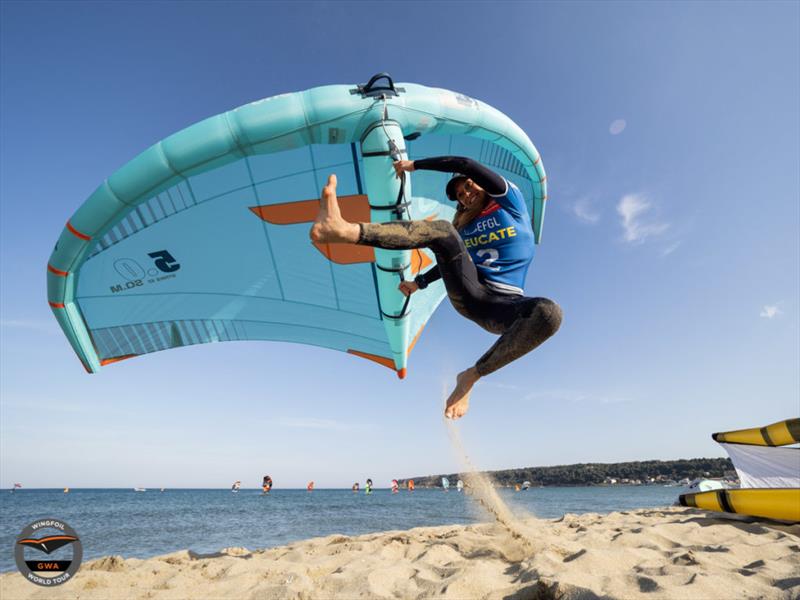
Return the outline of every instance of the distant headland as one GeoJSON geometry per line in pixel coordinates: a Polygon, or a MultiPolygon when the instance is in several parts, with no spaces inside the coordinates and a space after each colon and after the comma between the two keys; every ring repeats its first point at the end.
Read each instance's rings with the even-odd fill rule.
{"type": "MultiPolygon", "coordinates": [[[[686,480],[690,481],[696,478],[723,478],[736,479],[736,474],[732,462],[727,458],[696,458],[665,461],[654,460],[614,463],[583,463],[568,465],[518,468],[486,472],[499,487],[513,487],[528,481],[532,487],[557,486],[662,485],[675,485],[686,480]]],[[[398,481],[404,488],[409,480],[413,480],[416,487],[441,487],[441,478],[446,477],[451,481],[455,481],[464,475],[459,473],[441,473],[443,474],[410,477],[398,481]]]]}

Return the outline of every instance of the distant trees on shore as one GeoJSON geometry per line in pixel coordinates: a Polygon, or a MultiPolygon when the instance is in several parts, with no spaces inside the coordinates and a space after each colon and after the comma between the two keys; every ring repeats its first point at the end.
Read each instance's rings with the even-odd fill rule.
{"type": "MultiPolygon", "coordinates": [[[[585,463],[557,466],[520,468],[486,472],[498,486],[509,487],[528,481],[534,486],[571,486],[637,484],[662,484],[679,481],[683,479],[736,477],[732,462],[727,458],[696,458],[668,461],[660,461],[654,460],[606,464],[596,463],[585,463]]],[[[465,474],[455,473],[446,473],[433,475],[411,477],[407,479],[398,480],[403,487],[409,479],[413,479],[417,487],[440,487],[443,476],[451,480],[463,478],[465,474]]]]}

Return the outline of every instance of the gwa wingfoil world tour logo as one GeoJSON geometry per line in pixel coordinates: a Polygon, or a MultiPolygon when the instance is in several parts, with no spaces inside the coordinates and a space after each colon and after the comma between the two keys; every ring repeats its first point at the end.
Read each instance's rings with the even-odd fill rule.
{"type": "Polygon", "coordinates": [[[42,586],[54,586],[63,584],[74,576],[81,564],[83,552],[81,542],[74,529],[60,519],[39,519],[25,527],[17,537],[15,545],[15,559],[18,569],[27,580],[42,586]]]}

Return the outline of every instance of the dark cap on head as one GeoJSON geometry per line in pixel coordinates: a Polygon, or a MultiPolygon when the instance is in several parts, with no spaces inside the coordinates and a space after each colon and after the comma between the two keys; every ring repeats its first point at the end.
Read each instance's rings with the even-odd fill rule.
{"type": "Polygon", "coordinates": [[[447,184],[446,189],[446,194],[448,198],[453,201],[457,201],[456,192],[456,184],[469,178],[466,177],[466,176],[458,174],[451,178],[447,184]]]}

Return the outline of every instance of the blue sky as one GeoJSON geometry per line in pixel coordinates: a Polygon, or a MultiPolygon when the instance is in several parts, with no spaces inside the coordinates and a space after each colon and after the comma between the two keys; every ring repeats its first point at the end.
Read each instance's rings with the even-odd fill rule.
{"type": "Polygon", "coordinates": [[[389,71],[396,79],[460,91],[503,110],[527,132],[543,156],[550,188],[543,240],[527,279],[526,292],[558,300],[566,314],[561,331],[541,348],[478,384],[469,415],[458,424],[473,463],[486,469],[558,464],[723,455],[709,435],[714,431],[767,424],[800,413],[800,332],[798,328],[800,233],[800,5],[794,2],[556,3],[202,3],[2,2],[0,85],[0,486],[213,487],[239,479],[253,487],[267,471],[281,487],[300,486],[312,478],[321,487],[342,487],[371,476],[380,487],[392,478],[458,470],[440,412],[456,373],[474,362],[494,340],[443,303],[412,354],[408,379],[400,383],[388,370],[347,355],[313,347],[265,343],[213,344],[158,353],[86,375],[57,326],[45,299],[45,265],[64,223],[103,179],[151,144],[199,120],[263,97],[327,84],[363,82],[376,71],[389,71]]]}

